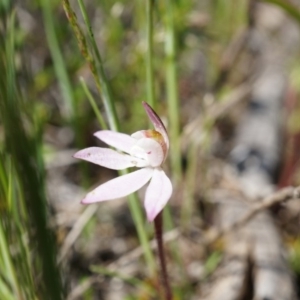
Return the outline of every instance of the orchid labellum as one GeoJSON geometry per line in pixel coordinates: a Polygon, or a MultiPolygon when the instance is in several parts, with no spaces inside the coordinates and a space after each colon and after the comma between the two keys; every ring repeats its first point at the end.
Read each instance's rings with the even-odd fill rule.
{"type": "Polygon", "coordinates": [[[144,205],[148,220],[152,221],[162,210],[170,198],[172,193],[172,185],[170,180],[161,167],[167,155],[169,147],[169,139],[165,128],[161,120],[149,105],[143,101],[144,108],[155,129],[153,130],[142,130],[130,135],[107,130],[100,131],[93,134],[99,139],[120,152],[107,148],[93,147],[81,150],[74,155],[74,157],[88,161],[110,169],[121,170],[132,167],[141,168],[138,170],[111,180],[101,185],[86,195],[82,202],[84,204],[89,204],[97,202],[111,200],[124,197],[138,190],[150,181],[146,191],[144,205]]]}

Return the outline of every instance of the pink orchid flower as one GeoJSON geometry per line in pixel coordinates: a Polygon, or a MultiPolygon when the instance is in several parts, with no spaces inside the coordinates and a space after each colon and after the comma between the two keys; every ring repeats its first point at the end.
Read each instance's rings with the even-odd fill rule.
{"type": "Polygon", "coordinates": [[[144,205],[148,220],[153,221],[154,219],[164,207],[170,198],[172,193],[172,185],[170,180],[162,169],[161,166],[167,155],[169,147],[169,139],[165,128],[161,120],[150,106],[145,102],[143,102],[144,109],[154,126],[155,130],[142,130],[130,135],[107,130],[98,131],[94,135],[102,141],[111,146],[125,153],[121,153],[108,148],[93,147],[81,150],[74,155],[74,157],[88,161],[110,169],[121,170],[131,167],[137,167],[141,169],[125,175],[113,179],[101,185],[86,195],[82,202],[84,204],[88,204],[115,199],[127,196],[143,187],[146,183],[150,181],[146,191],[144,205]]]}

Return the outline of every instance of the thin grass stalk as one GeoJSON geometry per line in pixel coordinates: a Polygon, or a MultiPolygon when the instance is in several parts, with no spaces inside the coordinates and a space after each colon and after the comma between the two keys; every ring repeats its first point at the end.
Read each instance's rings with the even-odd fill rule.
{"type": "Polygon", "coordinates": [[[78,0],[83,17],[89,33],[89,40],[92,45],[92,54],[89,48],[87,39],[84,35],[82,30],[78,23],[77,18],[75,14],[70,5],[69,0],[63,0],[63,5],[66,15],[76,37],[78,44],[80,50],[82,55],[89,65],[91,71],[96,84],[99,95],[101,95],[105,109],[108,119],[109,127],[111,130],[118,131],[119,127],[118,120],[113,100],[112,99],[106,76],[103,68],[102,63],[101,57],[97,47],[88,17],[86,11],[84,4],[78,0]],[[96,55],[97,60],[98,61],[94,60],[96,55]]]}
{"type": "Polygon", "coordinates": [[[176,44],[174,15],[175,5],[173,0],[167,0],[166,15],[166,40],[165,44],[166,62],[166,85],[169,114],[170,125],[169,126],[169,132],[171,144],[171,148],[170,155],[173,178],[176,184],[181,179],[182,173],[181,163],[180,140],[180,130],[179,107],[179,103],[177,81],[176,51],[176,44]]]}
{"type": "Polygon", "coordinates": [[[119,129],[119,125],[115,107],[112,97],[110,88],[105,74],[101,56],[96,43],[92,29],[91,23],[90,23],[85,6],[82,0],[78,0],[78,1],[83,18],[88,31],[89,40],[91,44],[93,53],[96,58],[94,61],[96,70],[98,71],[98,75],[100,79],[101,87],[102,91],[101,94],[103,98],[103,102],[107,113],[109,123],[111,130],[118,131],[119,129]]]}
{"type": "Polygon", "coordinates": [[[154,4],[154,0],[146,0],[146,5],[147,35],[147,43],[146,64],[146,71],[147,93],[147,101],[154,110],[156,109],[155,93],[154,82],[154,76],[153,55],[153,18],[154,4]]]}
{"type": "MultiPolygon", "coordinates": [[[[94,54],[97,58],[97,64],[94,57],[90,52],[87,41],[79,25],[78,24],[76,16],[72,9],[68,0],[63,0],[63,5],[68,19],[77,39],[80,50],[83,56],[88,62],[96,84],[99,93],[102,97],[109,122],[109,126],[111,130],[119,131],[119,126],[117,117],[114,106],[108,86],[108,82],[104,72],[101,57],[96,44],[89,19],[88,19],[85,7],[82,1],[78,0],[81,5],[80,7],[87,27],[89,32],[89,37],[91,41],[94,54]]],[[[144,217],[140,206],[138,197],[134,194],[128,196],[130,210],[137,230],[139,240],[144,252],[145,259],[149,268],[151,274],[153,275],[155,271],[155,262],[143,221],[144,217]]],[[[126,170],[120,172],[120,174],[127,174],[126,170]]]]}
{"type": "Polygon", "coordinates": [[[42,9],[47,40],[50,51],[52,58],[55,72],[58,79],[58,83],[64,100],[65,105],[64,110],[64,116],[68,119],[73,118],[76,110],[76,105],[75,100],[72,89],[64,59],[61,52],[55,30],[54,23],[54,16],[52,12],[52,8],[53,2],[46,0],[41,0],[42,9]]]}
{"type": "MultiPolygon", "coordinates": [[[[78,104],[75,97],[70,80],[67,69],[67,67],[60,48],[59,43],[55,29],[54,17],[53,8],[52,10],[53,2],[46,0],[41,0],[41,3],[45,28],[46,36],[52,59],[56,76],[57,76],[58,82],[64,101],[63,110],[62,112],[64,116],[71,124],[74,130],[75,136],[75,143],[78,148],[82,148],[84,145],[84,141],[81,133],[82,127],[78,120],[80,120],[78,108],[78,104]]],[[[80,161],[80,169],[83,176],[83,185],[86,186],[88,185],[88,169],[84,163],[80,161]]]]}
{"type": "Polygon", "coordinates": [[[80,78],[80,82],[85,93],[85,94],[89,101],[92,108],[99,123],[102,129],[108,129],[106,124],[103,118],[101,113],[98,108],[95,100],[93,96],[89,90],[85,81],[81,76],[80,78]]]}
{"type": "MultiPolygon", "coordinates": [[[[75,36],[81,53],[84,58],[87,62],[89,66],[93,76],[99,95],[103,96],[101,83],[99,79],[95,60],[93,56],[90,52],[88,48],[88,44],[86,39],[77,21],[77,17],[73,11],[68,0],[63,0],[63,7],[68,20],[71,26],[75,36]]],[[[115,131],[117,127],[117,120],[116,116],[113,112],[113,109],[111,114],[108,108],[108,104],[104,101],[106,112],[108,116],[109,124],[110,128],[114,128],[115,131]]],[[[102,121],[100,124],[101,125],[102,121]]]]}
{"type": "MultiPolygon", "coordinates": [[[[77,40],[78,46],[82,55],[87,62],[91,71],[93,77],[99,94],[100,95],[102,96],[102,92],[100,80],[99,80],[97,72],[96,65],[94,58],[91,54],[88,48],[87,41],[79,25],[78,26],[77,18],[75,14],[72,9],[68,0],[63,0],[63,7],[68,20],[71,26],[75,36],[77,40]]],[[[109,123],[109,128],[113,128],[115,127],[114,123],[115,123],[112,119],[109,123]]]]}

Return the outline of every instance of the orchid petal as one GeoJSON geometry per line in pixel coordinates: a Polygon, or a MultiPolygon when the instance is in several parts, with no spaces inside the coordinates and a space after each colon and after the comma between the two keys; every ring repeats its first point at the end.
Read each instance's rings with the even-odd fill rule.
{"type": "Polygon", "coordinates": [[[151,138],[143,138],[139,140],[138,140],[135,145],[131,150],[131,155],[142,159],[146,159],[149,163],[149,165],[153,167],[157,167],[161,165],[164,159],[164,154],[163,149],[160,144],[153,139],[151,138]]]}
{"type": "Polygon", "coordinates": [[[154,171],[151,181],[146,191],[144,206],[147,214],[148,221],[152,222],[155,218],[162,210],[170,198],[172,193],[172,185],[170,180],[162,169],[156,168],[154,171]]]}
{"type": "Polygon", "coordinates": [[[88,194],[82,201],[83,204],[88,204],[102,201],[111,200],[119,198],[124,197],[138,190],[148,182],[152,176],[153,172],[153,168],[144,168],[137,171],[118,177],[107,182],[101,185],[88,194]]]}
{"type": "Polygon", "coordinates": [[[169,147],[169,140],[167,132],[165,127],[163,123],[159,117],[149,104],[144,101],[142,103],[146,112],[156,131],[160,132],[164,139],[167,146],[167,150],[169,147]]]}
{"type": "Polygon", "coordinates": [[[130,156],[128,155],[119,153],[111,149],[106,148],[94,147],[90,147],[92,148],[87,148],[77,152],[74,156],[76,158],[82,159],[99,165],[111,169],[118,170],[122,170],[131,167],[145,167],[148,163],[148,162],[139,158],[130,156]]]}
{"type": "Polygon", "coordinates": [[[126,134],[108,130],[103,130],[95,133],[94,135],[101,140],[107,144],[115,148],[124,152],[129,153],[131,148],[136,142],[136,140],[132,137],[126,134]]]}

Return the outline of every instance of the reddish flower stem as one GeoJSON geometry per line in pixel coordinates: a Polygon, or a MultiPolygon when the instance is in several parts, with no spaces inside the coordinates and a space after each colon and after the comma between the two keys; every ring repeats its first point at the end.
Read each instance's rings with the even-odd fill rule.
{"type": "Polygon", "coordinates": [[[163,215],[161,211],[156,217],[154,220],[155,233],[157,242],[158,250],[158,254],[160,263],[161,271],[161,275],[162,283],[165,295],[165,299],[168,300],[172,300],[172,294],[169,282],[166,265],[165,254],[163,246],[163,237],[162,235],[163,215]]]}

